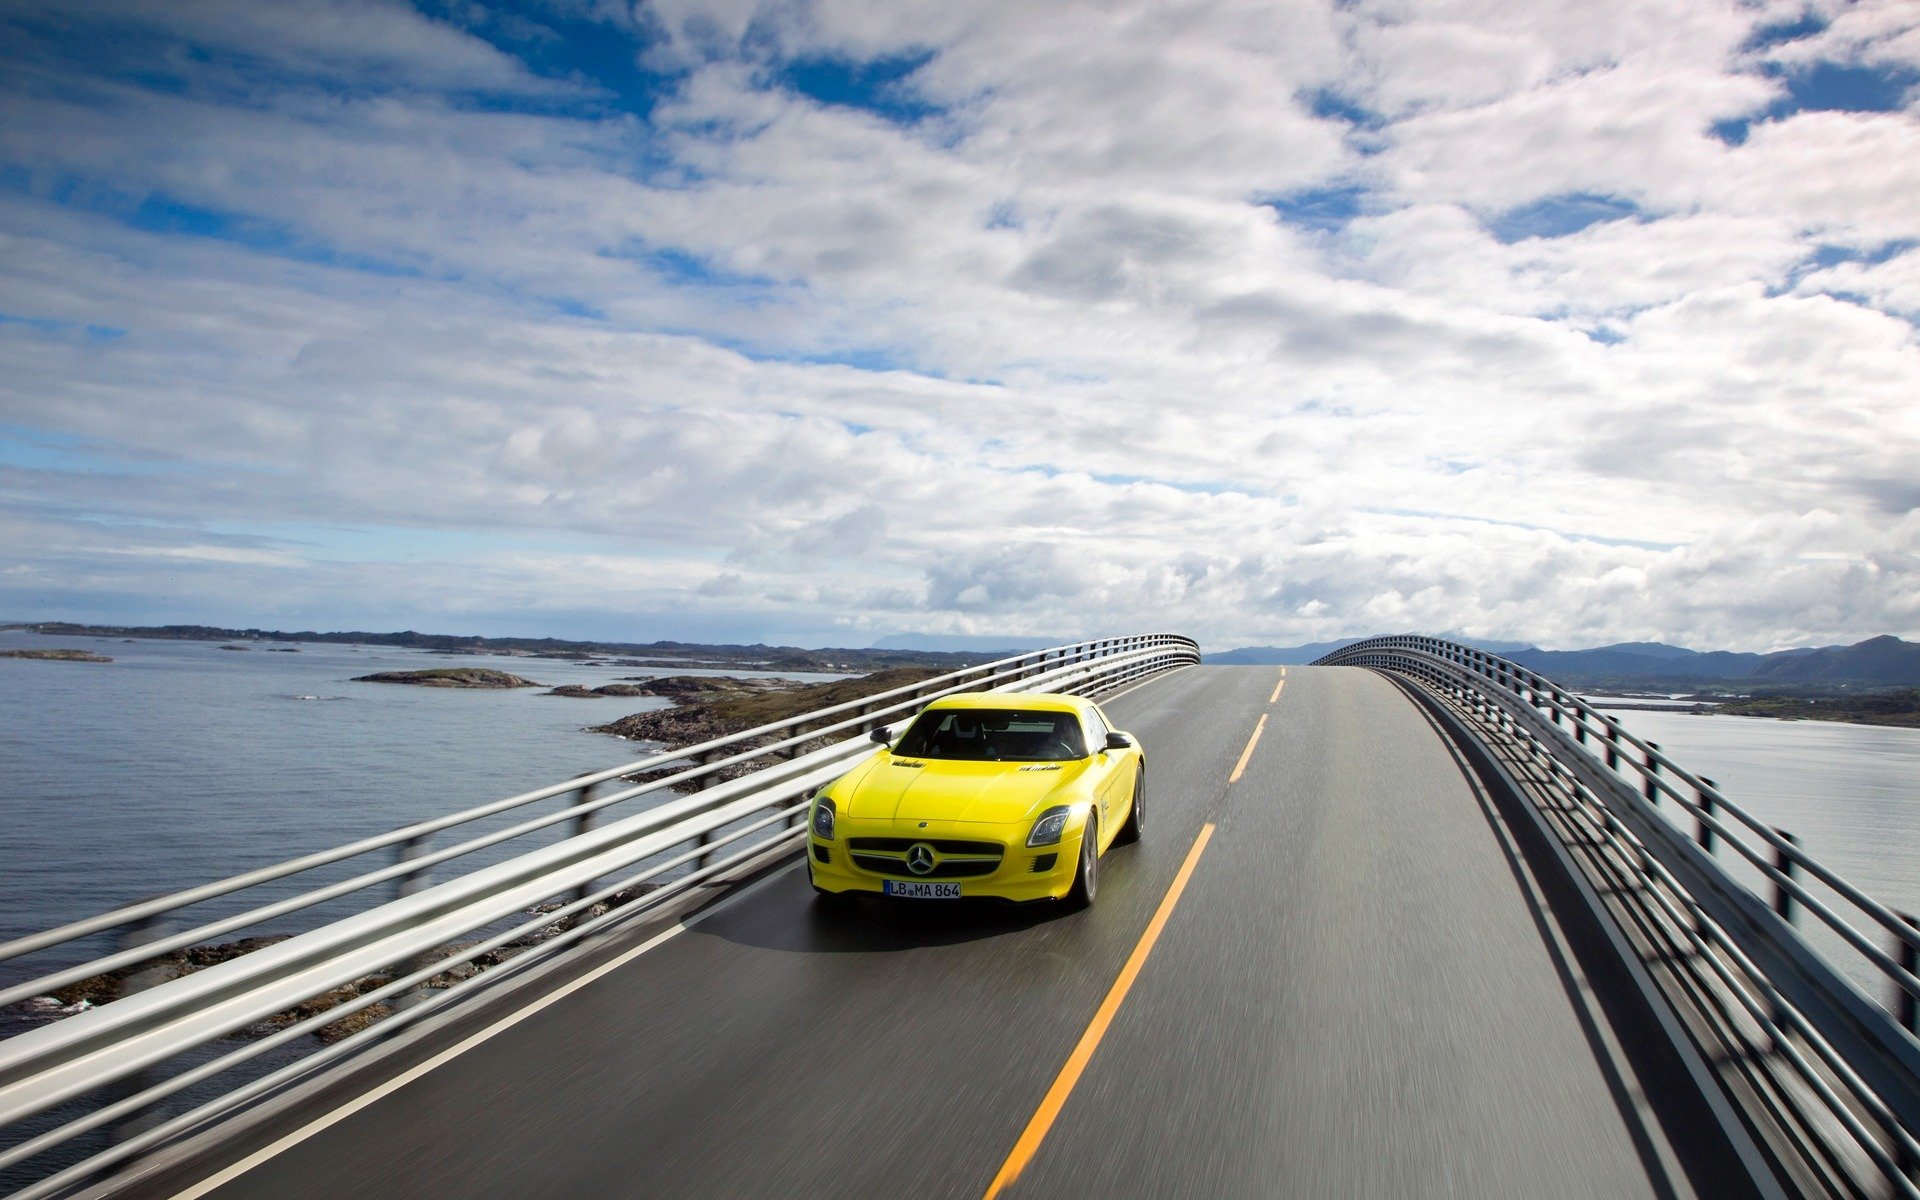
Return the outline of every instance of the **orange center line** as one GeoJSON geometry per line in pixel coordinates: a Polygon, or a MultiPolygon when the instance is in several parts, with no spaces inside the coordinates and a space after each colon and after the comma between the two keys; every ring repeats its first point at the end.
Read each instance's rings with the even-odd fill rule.
{"type": "Polygon", "coordinates": [[[983,1200],[992,1200],[1015,1182],[1039,1148],[1126,997],[1189,880],[1215,828],[1211,822],[1203,825],[1194,843],[1145,930],[1088,1026],[987,1190],[983,1200]]]}
{"type": "Polygon", "coordinates": [[[1283,675],[1277,682],[1269,700],[1269,704],[1275,703],[1279,697],[1286,681],[1283,675]]]}
{"type": "Polygon", "coordinates": [[[1242,777],[1267,721],[1267,714],[1263,713],[1258,722],[1229,779],[1230,784],[1237,782],[1242,777]]]}

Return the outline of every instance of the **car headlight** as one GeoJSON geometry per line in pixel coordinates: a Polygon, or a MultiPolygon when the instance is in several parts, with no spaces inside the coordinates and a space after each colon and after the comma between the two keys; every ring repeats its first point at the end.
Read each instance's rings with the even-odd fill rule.
{"type": "Polygon", "coordinates": [[[1040,815],[1034,824],[1026,843],[1027,847],[1037,847],[1058,844],[1063,836],[1065,825],[1072,812],[1069,808],[1062,806],[1048,809],[1040,815]]]}
{"type": "Polygon", "coordinates": [[[831,841],[834,836],[836,812],[836,806],[831,798],[822,796],[816,799],[811,819],[811,828],[814,836],[823,840],[831,841]]]}

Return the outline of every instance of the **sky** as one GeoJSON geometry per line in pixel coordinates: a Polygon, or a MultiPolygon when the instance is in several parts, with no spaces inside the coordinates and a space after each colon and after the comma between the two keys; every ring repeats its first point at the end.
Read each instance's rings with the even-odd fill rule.
{"type": "Polygon", "coordinates": [[[1563,647],[1642,639],[1751,651],[1920,631],[1920,7],[1904,1],[1194,0],[1176,3],[325,0],[0,0],[0,618],[859,645],[902,632],[1048,639],[1170,629],[1217,648],[1413,630],[1563,647]]]}

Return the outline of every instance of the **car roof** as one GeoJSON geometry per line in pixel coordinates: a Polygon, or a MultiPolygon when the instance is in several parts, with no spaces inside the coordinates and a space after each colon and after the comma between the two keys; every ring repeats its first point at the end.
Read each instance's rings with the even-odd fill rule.
{"type": "Polygon", "coordinates": [[[1082,697],[1052,693],[1020,693],[989,692],[985,693],[965,693],[943,697],[935,700],[927,706],[928,710],[988,710],[1063,711],[1080,713],[1093,706],[1092,702],[1082,697]]]}

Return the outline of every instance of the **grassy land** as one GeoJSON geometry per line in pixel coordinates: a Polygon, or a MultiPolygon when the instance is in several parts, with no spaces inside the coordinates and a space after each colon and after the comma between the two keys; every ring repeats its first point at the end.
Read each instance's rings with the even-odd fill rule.
{"type": "Polygon", "coordinates": [[[1787,695],[1758,696],[1722,703],[1716,711],[1723,714],[1920,728],[1920,688],[1901,691],[1848,695],[1803,696],[1787,695]]]}
{"type": "MultiPolygon", "coordinates": [[[[799,686],[782,690],[761,690],[632,715],[593,729],[632,739],[683,746],[724,736],[930,678],[946,672],[941,667],[904,667],[881,671],[863,677],[799,686]]],[[[705,679],[698,682],[714,685],[742,682],[705,679]]]]}

